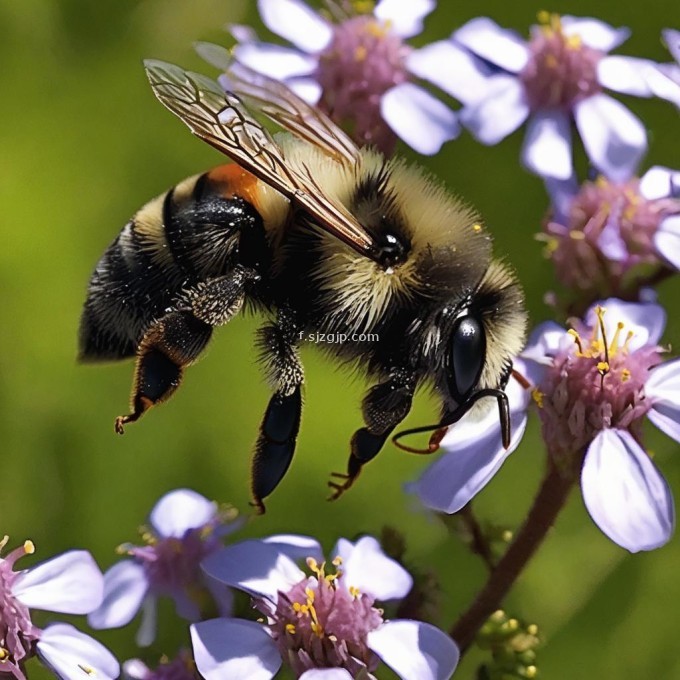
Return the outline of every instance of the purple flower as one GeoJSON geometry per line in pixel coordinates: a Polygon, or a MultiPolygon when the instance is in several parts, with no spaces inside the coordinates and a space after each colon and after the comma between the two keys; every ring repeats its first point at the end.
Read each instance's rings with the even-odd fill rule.
{"type": "Polygon", "coordinates": [[[104,596],[102,604],[88,616],[90,625],[96,629],[121,627],[129,623],[142,607],[144,617],[137,639],[138,644],[145,646],[153,642],[156,631],[156,601],[159,596],[168,596],[174,600],[178,615],[190,621],[198,620],[201,616],[201,604],[214,598],[220,613],[227,616],[231,608],[231,595],[227,588],[206,578],[200,568],[201,560],[222,547],[221,538],[235,529],[239,524],[231,522],[236,515],[231,509],[223,510],[196,492],[186,489],[169,492],[157,502],[150,515],[151,528],[141,535],[147,544],[141,547],[125,544],[120,549],[131,557],[112,566],[104,576],[104,596]]]}
{"type": "Polygon", "coordinates": [[[585,505],[594,521],[610,539],[632,552],[660,547],[668,541],[674,529],[674,505],[669,487],[643,447],[641,427],[645,417],[676,441],[680,441],[680,359],[662,362],[659,341],[665,325],[665,313],[659,305],[630,303],[612,299],[590,309],[584,321],[568,331],[551,322],[538,326],[514,368],[524,376],[522,382],[512,377],[507,390],[510,401],[514,436],[509,450],[503,448],[495,414],[490,413],[482,422],[472,423],[468,417],[450,430],[441,445],[447,450],[412,487],[426,506],[449,513],[457,512],[487,483],[519,443],[526,425],[529,403],[537,407],[549,455],[558,469],[579,473],[585,505]]]}
{"type": "Polygon", "coordinates": [[[141,659],[131,659],[123,663],[123,677],[127,680],[200,680],[195,664],[191,655],[187,650],[183,650],[173,659],[163,658],[155,669],[150,669],[141,659]]]}
{"type": "Polygon", "coordinates": [[[385,153],[391,153],[398,136],[421,154],[435,154],[444,142],[457,137],[459,130],[456,114],[438,99],[413,82],[414,77],[426,79],[442,87],[451,81],[449,70],[453,64],[459,77],[449,88],[472,95],[483,80],[478,60],[460,48],[444,41],[416,51],[404,41],[421,32],[423,19],[435,7],[435,0],[379,0],[372,11],[360,12],[357,8],[361,3],[333,3],[335,21],[330,21],[300,0],[257,0],[263,23],[273,32],[292,43],[292,48],[260,41],[251,29],[241,26],[232,27],[232,33],[239,42],[232,51],[236,59],[254,70],[282,81],[308,102],[316,104],[340,125],[348,127],[355,141],[363,145],[373,145],[385,153]]]}
{"type": "Polygon", "coordinates": [[[320,547],[314,540],[301,537],[273,537],[264,541],[253,540],[230,546],[204,560],[204,569],[212,576],[251,595],[255,609],[265,618],[262,623],[236,619],[215,619],[191,625],[191,633],[197,667],[206,680],[246,677],[265,680],[273,677],[285,661],[297,676],[306,680],[362,677],[370,680],[381,659],[403,680],[430,680],[450,678],[459,659],[458,647],[446,634],[430,624],[409,620],[385,621],[376,601],[386,601],[404,597],[412,587],[412,578],[399,564],[385,555],[374,538],[364,537],[355,543],[342,539],[334,546],[332,563],[322,563],[320,547]],[[311,576],[301,570],[294,561],[305,553],[311,576]]]}
{"type": "Polygon", "coordinates": [[[654,94],[673,103],[680,109],[680,31],[667,29],[662,32],[663,39],[676,63],[658,64],[654,68],[647,72],[647,81],[654,94]]]}
{"type": "MultiPolygon", "coordinates": [[[[0,672],[8,673],[18,680],[25,680],[24,665],[31,656],[37,655],[43,663],[61,679],[82,679],[84,675],[93,674],[113,680],[119,673],[119,665],[109,651],[98,642],[79,631],[70,624],[53,623],[42,629],[31,621],[31,609],[37,609],[69,614],[87,614],[101,603],[103,592],[103,577],[91,555],[85,551],[70,551],[23,571],[14,571],[14,564],[23,556],[34,552],[33,542],[27,541],[0,560],[0,672]]],[[[8,536],[0,542],[0,550],[6,546],[8,536]]]]}
{"type": "Polygon", "coordinates": [[[525,42],[518,34],[500,27],[490,19],[484,17],[473,19],[454,33],[451,39],[502,70],[487,77],[486,94],[463,109],[460,118],[478,140],[486,144],[496,144],[529,119],[522,154],[522,161],[528,169],[541,176],[568,179],[572,174],[571,122],[574,120],[589,159],[598,170],[614,181],[632,176],[647,147],[646,133],[643,125],[627,108],[604,93],[604,89],[649,98],[653,93],[644,76],[654,64],[648,60],[607,54],[629,36],[629,29],[615,29],[597,19],[563,16],[541,12],[539,16],[540,25],[533,27],[530,41],[525,42]]]}
{"type": "Polygon", "coordinates": [[[594,182],[589,181],[578,187],[574,179],[564,182],[548,181],[547,186],[552,198],[553,210],[545,228],[548,255],[554,264],[558,279],[567,287],[578,292],[579,296],[590,293],[590,300],[625,293],[633,286],[644,285],[645,281],[639,273],[641,266],[657,267],[668,261],[675,269],[680,268],[680,198],[674,198],[673,194],[680,186],[680,173],[655,165],[643,177],[614,182],[601,176],[594,182]]]}

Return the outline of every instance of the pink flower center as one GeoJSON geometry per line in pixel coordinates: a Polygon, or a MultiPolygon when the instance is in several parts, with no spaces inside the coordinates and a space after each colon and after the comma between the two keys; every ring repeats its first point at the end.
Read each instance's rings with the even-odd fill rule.
{"type": "MultiPolygon", "coordinates": [[[[25,661],[32,653],[32,644],[39,639],[41,631],[31,621],[29,608],[16,599],[12,591],[12,587],[19,573],[13,571],[14,564],[20,557],[34,552],[34,547],[32,541],[26,541],[23,546],[14,550],[4,558],[0,558],[0,673],[9,673],[19,680],[26,680],[22,669],[25,661]]],[[[0,551],[6,544],[8,540],[6,536],[0,543],[0,551]]]]}
{"type": "MultiPolygon", "coordinates": [[[[319,565],[311,557],[307,562],[315,575],[304,579],[285,593],[280,592],[275,608],[269,603],[260,600],[256,606],[268,617],[270,630],[283,658],[289,662],[293,670],[298,676],[307,670],[315,668],[346,668],[354,678],[362,670],[372,672],[378,667],[379,659],[367,646],[366,639],[369,632],[379,627],[383,622],[382,611],[373,607],[374,598],[343,583],[343,575],[341,570],[334,574],[325,574],[325,564],[319,565]]],[[[340,561],[336,559],[333,564],[339,565],[340,561]]]]}
{"type": "Polygon", "coordinates": [[[552,455],[558,457],[571,457],[575,454],[582,453],[599,432],[606,428],[626,429],[639,439],[641,420],[650,407],[644,395],[644,386],[651,368],[660,362],[660,347],[647,346],[631,351],[629,345],[634,333],[625,330],[625,325],[620,321],[612,338],[606,336],[604,321],[605,309],[597,307],[598,322],[593,329],[569,330],[574,340],[574,345],[556,356],[542,383],[534,391],[534,399],[539,408],[545,440],[552,455]]]}
{"type": "Polygon", "coordinates": [[[576,103],[595,94],[601,90],[597,77],[597,65],[604,54],[600,51],[589,47],[583,44],[579,36],[567,36],[563,31],[559,15],[542,12],[539,15],[540,26],[534,27],[534,34],[529,44],[531,55],[527,64],[520,74],[520,78],[524,85],[528,103],[533,110],[546,109],[556,109],[571,110],[576,103]]]}
{"type": "Polygon", "coordinates": [[[348,126],[354,139],[361,144],[375,146],[385,153],[390,152],[397,138],[386,126],[380,115],[380,101],[383,94],[392,87],[408,80],[405,62],[409,49],[396,34],[392,33],[389,26],[368,15],[352,17],[336,25],[331,43],[320,55],[316,77],[322,88],[322,94],[319,104],[339,125],[348,126]]]}
{"type": "Polygon", "coordinates": [[[639,179],[635,178],[623,183],[613,183],[600,176],[595,182],[586,182],[572,201],[566,225],[553,221],[548,223],[548,253],[555,265],[558,278],[565,286],[579,290],[596,290],[601,298],[621,293],[619,283],[624,284],[623,277],[634,267],[640,265],[655,265],[661,263],[652,239],[662,219],[680,211],[680,201],[670,198],[648,200],[639,192],[639,179]]]}

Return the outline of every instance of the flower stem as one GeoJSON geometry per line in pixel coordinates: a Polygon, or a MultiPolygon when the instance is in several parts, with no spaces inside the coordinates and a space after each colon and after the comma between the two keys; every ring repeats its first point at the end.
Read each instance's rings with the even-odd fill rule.
{"type": "Polygon", "coordinates": [[[574,476],[559,470],[549,461],[549,468],[527,517],[516,537],[490,574],[486,583],[475,599],[450,630],[450,635],[458,644],[462,654],[474,640],[478,631],[493,612],[497,610],[510,589],[546,536],[566,501],[574,482],[574,476]]]}

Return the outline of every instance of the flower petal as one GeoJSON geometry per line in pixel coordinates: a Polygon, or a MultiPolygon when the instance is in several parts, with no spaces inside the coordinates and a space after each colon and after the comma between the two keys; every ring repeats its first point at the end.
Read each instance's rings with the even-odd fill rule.
{"type": "Polygon", "coordinates": [[[59,623],[47,626],[43,632],[36,646],[38,655],[45,664],[52,669],[57,676],[63,680],[82,680],[88,676],[110,680],[115,680],[120,675],[120,667],[117,661],[107,648],[89,636],[79,631],[70,624],[59,623]]]}
{"type": "Polygon", "coordinates": [[[556,111],[539,111],[532,116],[529,122],[522,151],[522,158],[525,166],[531,171],[543,177],[551,177],[561,180],[568,180],[573,173],[571,146],[570,120],[564,112],[556,111]]]}
{"type": "Polygon", "coordinates": [[[616,55],[603,57],[597,64],[598,81],[604,87],[622,93],[643,97],[649,97],[653,95],[646,76],[647,72],[654,67],[654,62],[645,59],[616,55]]]}
{"type": "Polygon", "coordinates": [[[680,108],[680,67],[674,64],[659,64],[647,71],[645,75],[649,86],[655,96],[671,102],[680,108]]]}
{"type": "Polygon", "coordinates": [[[300,677],[299,680],[352,680],[352,675],[346,669],[340,668],[324,668],[322,669],[313,669],[305,671],[300,677]]]}
{"type": "Polygon", "coordinates": [[[317,68],[317,58],[286,47],[267,43],[247,43],[237,45],[233,49],[233,56],[241,63],[256,71],[275,79],[284,79],[295,76],[309,75],[317,68]]]}
{"type": "Polygon", "coordinates": [[[388,22],[393,32],[404,38],[409,38],[421,33],[423,26],[423,20],[434,8],[436,4],[435,0],[410,0],[406,2],[402,0],[380,0],[376,6],[374,12],[375,16],[382,21],[388,22]]]}
{"type": "Polygon", "coordinates": [[[677,269],[680,269],[680,216],[672,216],[666,218],[660,223],[657,231],[654,236],[654,243],[657,251],[677,269]]]}
{"type": "Polygon", "coordinates": [[[100,570],[88,551],[73,550],[39,564],[21,573],[12,586],[12,592],[18,600],[28,607],[70,614],[86,614],[94,610],[101,604],[104,591],[104,579],[100,570]]]}
{"type": "Polygon", "coordinates": [[[155,641],[157,630],[158,608],[158,599],[155,595],[147,594],[142,603],[141,608],[142,613],[140,626],[135,636],[135,641],[138,647],[148,647],[155,641]]]}
{"type": "Polygon", "coordinates": [[[315,559],[319,562],[323,561],[324,557],[321,546],[317,540],[308,536],[293,534],[278,534],[260,539],[266,544],[274,547],[281,553],[287,555],[292,561],[306,560],[309,556],[315,559]]]}
{"type": "Polygon", "coordinates": [[[642,196],[648,200],[654,200],[669,197],[671,194],[675,185],[680,185],[680,172],[674,171],[669,168],[661,166],[653,166],[640,178],[639,190],[642,196]]]}
{"type": "Polygon", "coordinates": [[[459,649],[453,640],[442,631],[430,624],[418,621],[404,620],[388,621],[367,635],[368,646],[403,680],[448,680],[456,668],[460,655],[459,649]]]}
{"type": "Polygon", "coordinates": [[[488,89],[488,77],[491,73],[491,69],[482,61],[450,40],[442,40],[430,44],[420,49],[412,51],[407,57],[406,64],[409,71],[420,78],[426,79],[465,104],[469,104],[481,99],[488,89]]]}
{"type": "Polygon", "coordinates": [[[412,588],[413,580],[409,573],[397,562],[384,553],[378,541],[374,537],[366,536],[360,539],[354,544],[345,539],[339,539],[330,556],[333,560],[336,556],[342,558],[343,584],[347,587],[355,587],[381,601],[401,598],[405,597],[412,588]]]}
{"type": "Polygon", "coordinates": [[[204,526],[214,518],[217,512],[216,504],[198,493],[189,489],[177,489],[166,494],[157,502],[150,514],[150,522],[155,532],[162,538],[172,537],[181,538],[189,530],[204,526]]]}
{"type": "Polygon", "coordinates": [[[589,513],[597,525],[610,539],[631,552],[654,549],[665,544],[672,534],[674,526],[674,504],[668,485],[647,454],[626,430],[604,429],[592,442],[586,454],[581,476],[581,484],[584,501],[589,513]]]}
{"type": "Polygon", "coordinates": [[[261,624],[249,621],[236,619],[213,619],[191,625],[190,629],[192,642],[194,659],[198,670],[205,680],[224,680],[230,678],[248,678],[248,680],[268,680],[274,677],[282,663],[280,654],[275,643],[261,624]]]}
{"type": "Polygon", "coordinates": [[[623,27],[616,29],[602,21],[592,18],[583,18],[564,15],[561,18],[562,27],[566,36],[579,36],[587,46],[606,52],[610,51],[627,40],[631,33],[630,29],[623,27]]]}
{"type": "Polygon", "coordinates": [[[274,33],[289,41],[304,52],[313,53],[321,51],[330,43],[333,33],[332,26],[320,15],[303,2],[299,0],[258,0],[258,9],[264,24],[274,33]]]}
{"type": "Polygon", "coordinates": [[[594,305],[586,312],[585,321],[592,329],[599,323],[596,310],[599,305],[606,311],[603,318],[606,333],[608,338],[612,338],[616,331],[619,320],[625,324],[625,332],[631,331],[633,335],[628,342],[630,352],[639,349],[646,345],[655,345],[659,343],[666,325],[666,312],[661,305],[654,303],[641,303],[627,302],[614,298],[609,298],[594,305]]]}
{"type": "Polygon", "coordinates": [[[132,659],[129,659],[124,662],[122,666],[122,677],[126,680],[144,680],[151,674],[151,670],[141,659],[136,658],[132,659]]]}
{"type": "Polygon", "coordinates": [[[517,73],[525,67],[529,58],[529,51],[526,43],[516,32],[501,28],[496,22],[487,17],[479,17],[469,21],[454,33],[452,37],[458,42],[474,53],[486,60],[512,73],[517,73]]]}
{"type": "Polygon", "coordinates": [[[583,100],[576,105],[574,112],[576,124],[591,162],[608,178],[615,181],[625,181],[634,175],[640,160],[647,150],[646,131],[639,119],[622,104],[606,95],[599,93],[583,100]]]}
{"type": "Polygon", "coordinates": [[[677,63],[680,64],[680,31],[672,29],[664,29],[662,32],[663,39],[669,51],[677,63]]]}
{"type": "Polygon", "coordinates": [[[510,380],[506,389],[510,404],[512,436],[510,446],[507,450],[503,448],[497,412],[492,408],[482,420],[467,416],[450,428],[441,445],[445,451],[421,476],[411,487],[426,507],[451,514],[456,512],[469,502],[491,479],[509,455],[517,448],[525,430],[527,419],[526,408],[529,396],[516,380],[510,380]]]}
{"type": "Polygon", "coordinates": [[[149,584],[143,565],[132,560],[124,560],[112,566],[104,575],[104,596],[100,606],[88,616],[88,622],[91,627],[97,629],[117,628],[125,625],[131,621],[137,613],[148,590],[149,584]]]}
{"type": "Polygon", "coordinates": [[[463,109],[460,113],[461,120],[479,142],[492,146],[516,130],[525,121],[529,114],[529,107],[525,99],[523,87],[517,78],[503,74],[492,76],[488,79],[488,88],[485,98],[463,109]]]}
{"type": "Polygon", "coordinates": [[[322,93],[322,89],[320,84],[312,78],[296,77],[288,80],[286,84],[291,90],[306,102],[312,105],[316,105],[321,97],[322,93]]]}
{"type": "Polygon", "coordinates": [[[451,140],[459,135],[459,126],[456,114],[445,104],[417,85],[408,82],[393,87],[384,94],[380,103],[381,115],[390,128],[403,140],[419,153],[430,155],[437,153],[444,142],[451,140]]]}
{"type": "Polygon", "coordinates": [[[279,591],[287,592],[291,587],[304,579],[305,575],[290,558],[272,545],[256,540],[248,540],[227,547],[207,557],[201,564],[204,571],[210,576],[230,586],[239,588],[254,596],[264,597],[276,603],[279,591]]]}
{"type": "Polygon", "coordinates": [[[676,441],[680,442],[680,358],[660,364],[651,370],[645,385],[645,395],[652,401],[652,406],[647,415],[654,424],[676,441]]]}
{"type": "Polygon", "coordinates": [[[554,177],[545,177],[545,183],[546,189],[550,197],[553,211],[550,221],[568,226],[572,203],[579,190],[578,182],[574,173],[572,173],[569,178],[561,180],[554,177]]]}

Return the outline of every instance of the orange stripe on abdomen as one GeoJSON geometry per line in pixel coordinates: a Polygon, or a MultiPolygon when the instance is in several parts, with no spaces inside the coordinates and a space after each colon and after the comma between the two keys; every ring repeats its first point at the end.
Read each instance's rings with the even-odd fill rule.
{"type": "Polygon", "coordinates": [[[230,163],[215,167],[207,173],[207,179],[211,184],[219,186],[219,192],[223,197],[228,198],[234,196],[239,197],[245,200],[258,210],[258,191],[257,186],[260,180],[251,173],[247,171],[235,163],[230,163]]]}

